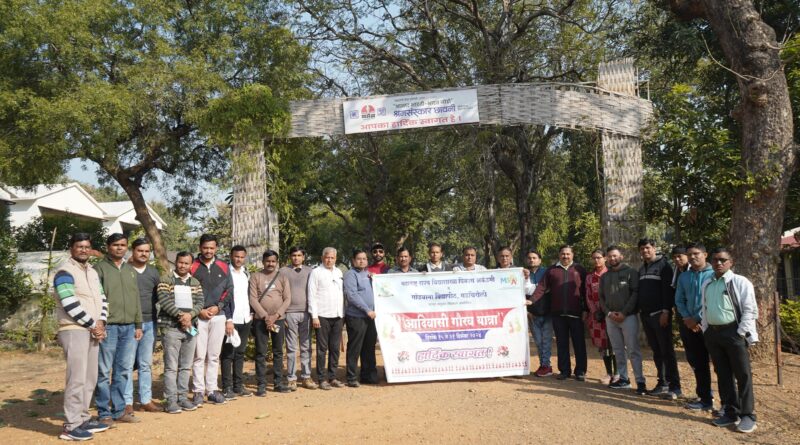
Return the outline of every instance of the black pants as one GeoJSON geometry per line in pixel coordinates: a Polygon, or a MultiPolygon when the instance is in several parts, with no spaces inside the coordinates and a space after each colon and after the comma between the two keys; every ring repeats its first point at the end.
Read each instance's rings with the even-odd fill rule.
{"type": "Polygon", "coordinates": [[[672,313],[669,314],[668,323],[666,327],[661,327],[660,323],[661,313],[650,315],[641,312],[640,316],[646,337],[649,345],[653,352],[653,358],[657,370],[658,386],[669,384],[669,391],[676,391],[681,389],[680,379],[677,362],[677,359],[673,344],[672,321],[672,313]]]}
{"type": "Polygon", "coordinates": [[[737,323],[732,323],[723,327],[710,326],[704,333],[705,343],[714,365],[718,381],[718,388],[723,408],[729,417],[744,416],[751,416],[755,421],[754,408],[754,395],[750,359],[746,340],[737,333],[737,323]]]}
{"type": "Polygon", "coordinates": [[[240,345],[235,348],[226,341],[223,344],[221,357],[222,373],[222,385],[223,391],[231,389],[241,390],[243,387],[243,367],[247,345],[251,328],[251,322],[243,324],[235,324],[234,327],[238,334],[241,340],[240,345]]]}
{"type": "Polygon", "coordinates": [[[285,334],[285,321],[281,319],[274,322],[280,328],[277,333],[268,330],[264,320],[256,320],[253,322],[255,327],[255,346],[256,354],[255,359],[257,384],[259,388],[266,388],[266,356],[268,344],[271,337],[272,343],[273,365],[273,383],[275,387],[281,385],[283,373],[283,349],[285,334]]]}
{"type": "Polygon", "coordinates": [[[576,363],[574,375],[585,375],[587,370],[587,355],[584,337],[584,325],[581,318],[564,316],[554,314],[552,318],[557,345],[558,369],[560,374],[565,375],[571,375],[571,370],[570,349],[569,345],[571,340],[575,355],[576,363]]]}
{"type": "Polygon", "coordinates": [[[375,323],[373,319],[367,317],[363,317],[346,316],[346,327],[348,336],[346,356],[346,360],[347,382],[353,382],[357,380],[357,368],[359,357],[361,361],[361,369],[359,377],[360,381],[366,383],[378,383],[378,376],[376,364],[375,347],[377,339],[377,333],[375,323]]]}
{"type": "Polygon", "coordinates": [[[713,398],[711,390],[711,381],[709,359],[709,354],[705,344],[704,337],[702,332],[694,332],[688,329],[681,320],[679,331],[683,342],[687,359],[694,372],[696,383],[696,394],[704,404],[711,404],[713,398]]]}
{"type": "Polygon", "coordinates": [[[319,381],[331,380],[336,378],[336,372],[338,365],[344,319],[340,317],[331,318],[319,317],[320,328],[316,329],[316,336],[317,372],[319,381]],[[327,359],[327,369],[326,366],[326,357],[327,359]]]}

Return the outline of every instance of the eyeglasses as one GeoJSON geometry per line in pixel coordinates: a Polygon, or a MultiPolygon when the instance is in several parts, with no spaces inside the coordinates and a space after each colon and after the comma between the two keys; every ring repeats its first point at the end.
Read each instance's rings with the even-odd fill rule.
{"type": "Polygon", "coordinates": [[[730,260],[727,258],[714,258],[710,261],[713,263],[717,263],[724,264],[728,262],[730,260]]]}
{"type": "Polygon", "coordinates": [[[373,249],[372,252],[375,253],[384,253],[384,250],[382,249],[373,249]]]}

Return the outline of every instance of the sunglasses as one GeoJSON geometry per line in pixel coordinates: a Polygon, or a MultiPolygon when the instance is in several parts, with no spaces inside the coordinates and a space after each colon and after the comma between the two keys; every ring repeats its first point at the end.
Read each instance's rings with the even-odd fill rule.
{"type": "Polygon", "coordinates": [[[717,263],[724,264],[726,263],[731,259],[727,258],[714,258],[710,261],[713,263],[717,263]]]}

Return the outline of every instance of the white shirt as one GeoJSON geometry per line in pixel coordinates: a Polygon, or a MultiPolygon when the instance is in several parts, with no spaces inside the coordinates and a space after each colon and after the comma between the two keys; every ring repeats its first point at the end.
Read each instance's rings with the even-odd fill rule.
{"type": "Polygon", "coordinates": [[[230,271],[233,282],[234,294],[233,296],[234,310],[232,319],[235,324],[245,324],[251,321],[251,315],[248,291],[248,285],[249,279],[243,267],[237,272],[233,266],[230,266],[230,271]]]}
{"type": "Polygon", "coordinates": [[[487,270],[485,266],[478,264],[473,265],[472,268],[467,268],[462,264],[458,264],[453,267],[453,271],[483,271],[487,270]]]}
{"type": "Polygon", "coordinates": [[[329,318],[344,317],[343,273],[337,268],[328,269],[322,265],[312,270],[309,277],[308,288],[308,306],[312,319],[316,319],[320,317],[329,318]]]}

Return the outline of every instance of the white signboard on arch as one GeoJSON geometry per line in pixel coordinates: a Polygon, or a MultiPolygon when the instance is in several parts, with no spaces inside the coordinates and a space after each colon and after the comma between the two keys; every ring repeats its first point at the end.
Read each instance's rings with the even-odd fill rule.
{"type": "Polygon", "coordinates": [[[378,96],[345,100],[343,104],[343,110],[345,134],[352,134],[414,128],[419,128],[470,123],[479,123],[477,88],[391,96],[378,96]]]}

